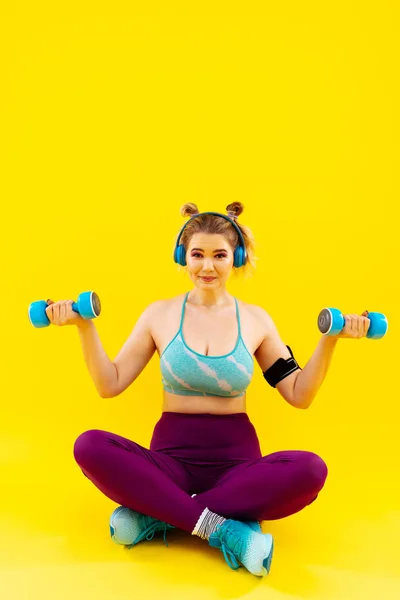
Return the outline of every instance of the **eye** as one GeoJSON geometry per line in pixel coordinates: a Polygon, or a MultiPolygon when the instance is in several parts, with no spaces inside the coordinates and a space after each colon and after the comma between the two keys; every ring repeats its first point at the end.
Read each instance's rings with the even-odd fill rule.
{"type": "MultiPolygon", "coordinates": [[[[225,259],[227,255],[224,253],[220,253],[216,255],[215,255],[217,259],[219,257],[223,259],[224,257],[225,259]]],[[[200,257],[203,255],[199,254],[201,253],[195,252],[190,256],[197,258],[195,257],[200,257]]]]}

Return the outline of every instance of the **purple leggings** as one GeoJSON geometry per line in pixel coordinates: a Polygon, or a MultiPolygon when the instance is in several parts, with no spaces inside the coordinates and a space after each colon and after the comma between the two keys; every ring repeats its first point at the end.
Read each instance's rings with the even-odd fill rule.
{"type": "Polygon", "coordinates": [[[116,503],[168,523],[191,533],[205,507],[226,518],[241,520],[271,520],[283,518],[301,510],[315,500],[327,477],[327,466],[317,454],[305,451],[284,451],[262,456],[256,432],[246,413],[226,415],[190,414],[164,412],[155,427],[149,449],[118,435],[99,430],[86,431],[77,438],[74,447],[74,457],[83,472],[101,492],[116,503]]]}

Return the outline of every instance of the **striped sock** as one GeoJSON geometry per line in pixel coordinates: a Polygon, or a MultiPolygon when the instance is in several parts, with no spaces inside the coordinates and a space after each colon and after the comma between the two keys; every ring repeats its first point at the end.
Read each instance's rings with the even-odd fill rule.
{"type": "Polygon", "coordinates": [[[226,519],[217,514],[212,512],[207,508],[205,508],[199,518],[191,535],[196,535],[201,538],[208,540],[211,535],[215,530],[217,526],[223,523],[226,519]]]}

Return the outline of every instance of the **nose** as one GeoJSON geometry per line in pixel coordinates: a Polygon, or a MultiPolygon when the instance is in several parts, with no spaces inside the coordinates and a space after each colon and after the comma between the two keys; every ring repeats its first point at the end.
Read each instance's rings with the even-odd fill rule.
{"type": "Polygon", "coordinates": [[[203,267],[203,271],[207,271],[206,272],[210,271],[214,271],[214,266],[212,258],[204,258],[203,267]]]}

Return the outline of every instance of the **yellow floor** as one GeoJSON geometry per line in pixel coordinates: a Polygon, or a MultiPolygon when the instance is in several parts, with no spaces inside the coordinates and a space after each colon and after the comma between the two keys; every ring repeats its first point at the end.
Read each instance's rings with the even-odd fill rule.
{"type": "Polygon", "coordinates": [[[276,548],[270,577],[262,579],[255,578],[243,568],[236,572],[229,569],[220,552],[207,546],[205,542],[181,532],[169,532],[167,549],[160,538],[145,542],[130,550],[115,545],[109,537],[108,517],[115,505],[102,495],[83,477],[71,459],[66,435],[60,440],[49,439],[50,454],[42,442],[40,448],[15,437],[3,438],[3,491],[0,507],[0,578],[3,598],[9,600],[26,598],[67,600],[83,598],[101,600],[143,598],[221,598],[230,597],[362,600],[379,597],[383,600],[398,600],[400,593],[399,563],[400,515],[398,500],[398,482],[388,483],[390,474],[380,470],[368,472],[366,468],[355,475],[333,471],[318,501],[300,513],[284,520],[263,524],[263,528],[275,535],[276,548]]]}

